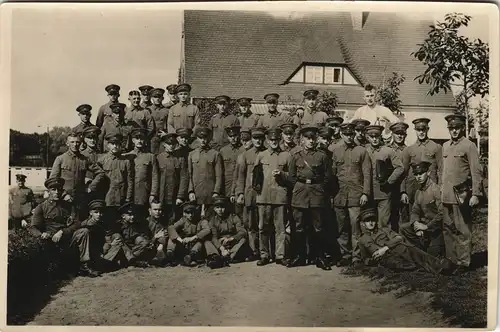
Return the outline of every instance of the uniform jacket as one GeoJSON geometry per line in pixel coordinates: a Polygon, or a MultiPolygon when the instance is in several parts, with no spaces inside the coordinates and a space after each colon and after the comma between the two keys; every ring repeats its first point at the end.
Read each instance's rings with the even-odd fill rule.
{"type": "Polygon", "coordinates": [[[123,152],[129,152],[133,147],[131,137],[131,133],[132,129],[139,126],[137,123],[128,121],[129,122],[118,122],[111,118],[105,122],[101,129],[101,133],[99,136],[99,147],[100,151],[107,152],[107,140],[104,138],[109,134],[121,134],[123,137],[122,146],[123,152]]]}
{"type": "Polygon", "coordinates": [[[111,119],[112,115],[112,111],[110,107],[111,104],[114,104],[110,101],[100,107],[98,113],[96,120],[96,126],[100,128],[102,127],[105,122],[111,119]]]}
{"type": "Polygon", "coordinates": [[[107,206],[120,206],[126,202],[132,202],[133,198],[134,182],[134,163],[124,156],[116,156],[110,153],[107,153],[99,156],[98,163],[105,172],[109,180],[109,188],[106,194],[105,199],[107,206]]]}
{"type": "Polygon", "coordinates": [[[193,129],[200,124],[199,110],[197,106],[189,103],[183,104],[179,102],[170,108],[169,116],[167,121],[168,129],[168,133],[175,133],[176,129],[182,128],[186,128],[193,129]]]}
{"type": "Polygon", "coordinates": [[[212,230],[212,241],[218,250],[221,246],[220,238],[229,237],[233,237],[236,243],[247,236],[247,232],[240,218],[235,214],[226,214],[226,216],[220,217],[215,214],[210,218],[209,224],[212,230]]]}
{"type": "Polygon", "coordinates": [[[402,236],[388,228],[377,228],[374,232],[370,232],[365,230],[363,234],[359,240],[360,249],[362,257],[367,258],[371,258],[372,254],[379,249],[385,246],[389,247],[390,250],[400,244],[404,244],[407,245],[403,240],[402,236]]]}
{"type": "Polygon", "coordinates": [[[149,216],[146,221],[147,221],[148,225],[149,233],[148,235],[150,239],[154,239],[155,234],[163,230],[165,236],[159,238],[153,241],[155,242],[163,244],[165,246],[167,245],[168,233],[168,229],[160,224],[159,220],[155,220],[152,216],[149,216]]]}
{"type": "Polygon", "coordinates": [[[34,196],[32,189],[26,187],[20,188],[17,186],[9,189],[9,216],[13,218],[25,218],[31,215],[33,209],[35,205],[35,201],[34,196]]]}
{"type": "Polygon", "coordinates": [[[148,133],[148,137],[151,138],[156,132],[155,123],[153,118],[149,110],[139,106],[138,108],[130,107],[126,112],[124,117],[125,121],[134,122],[138,124],[140,128],[146,129],[148,133]]]}
{"type": "Polygon", "coordinates": [[[170,205],[174,205],[177,198],[183,200],[187,199],[189,181],[188,172],[187,159],[175,153],[171,153],[164,151],[156,156],[159,170],[159,201],[164,204],[170,205]]]}
{"type": "Polygon", "coordinates": [[[162,130],[166,132],[167,132],[167,123],[169,111],[167,107],[161,106],[151,105],[149,108],[152,117],[155,123],[155,130],[153,136],[157,136],[159,131],[162,130]]]}
{"type": "Polygon", "coordinates": [[[238,118],[241,128],[253,128],[257,126],[259,119],[259,115],[255,114],[251,112],[247,112],[249,113],[242,114],[238,116],[238,118]]]}
{"type": "Polygon", "coordinates": [[[236,169],[237,159],[239,155],[246,151],[244,147],[239,143],[236,145],[228,144],[220,150],[220,154],[222,158],[224,166],[224,190],[223,194],[228,197],[235,195],[237,173],[236,169]]]}
{"type": "Polygon", "coordinates": [[[366,140],[366,139],[359,140],[356,136],[354,139],[355,144],[362,147],[368,147],[369,143],[366,140]]]}
{"type": "Polygon", "coordinates": [[[187,220],[186,218],[182,217],[181,219],[172,225],[168,226],[168,234],[170,239],[173,240],[177,239],[179,236],[183,238],[186,237],[191,237],[196,235],[200,240],[206,240],[211,238],[211,228],[208,221],[205,219],[200,220],[198,223],[194,223],[187,220]]]}
{"type": "Polygon", "coordinates": [[[294,121],[299,127],[300,128],[307,126],[313,126],[315,127],[324,126],[328,117],[328,116],[325,112],[319,111],[313,111],[305,110],[302,118],[298,117],[296,117],[294,121]]]}
{"type": "Polygon", "coordinates": [[[238,173],[236,189],[236,197],[243,193],[244,197],[245,206],[255,206],[256,202],[256,193],[252,186],[253,169],[254,169],[256,158],[258,153],[262,152],[264,148],[257,149],[256,147],[252,147],[238,156],[237,163],[237,171],[238,173]]]}
{"type": "Polygon", "coordinates": [[[30,232],[35,236],[40,236],[43,232],[47,232],[52,236],[61,229],[64,236],[70,235],[80,227],[80,223],[76,218],[71,204],[62,200],[54,201],[56,200],[47,199],[41,203],[33,210],[33,214],[31,222],[30,232]]]}
{"type": "Polygon", "coordinates": [[[282,150],[291,153],[289,154],[293,154],[296,151],[302,148],[301,146],[295,143],[294,143],[291,145],[285,144],[287,143],[282,142],[280,145],[280,146],[282,150]]]}
{"type": "Polygon", "coordinates": [[[386,146],[380,146],[375,150],[371,145],[366,148],[372,163],[372,178],[373,198],[377,200],[390,199],[395,183],[398,187],[399,185],[398,181],[403,174],[404,170],[401,160],[394,150],[386,146]],[[377,174],[377,162],[378,160],[387,162],[388,165],[392,165],[393,169],[387,180],[388,186],[383,188],[377,179],[380,174],[377,174]]]}
{"type": "Polygon", "coordinates": [[[225,128],[232,126],[239,126],[240,124],[238,119],[235,115],[227,113],[223,114],[221,113],[217,113],[211,118],[208,127],[212,129],[213,133],[213,138],[212,142],[214,147],[218,149],[228,144],[229,142],[225,128]]]}
{"type": "Polygon", "coordinates": [[[129,223],[122,220],[120,222],[121,230],[121,234],[123,238],[125,244],[129,246],[135,246],[135,239],[139,236],[143,238],[147,241],[151,240],[148,235],[149,229],[146,223],[141,220],[136,220],[135,219],[133,223],[129,223]]]}
{"type": "Polygon", "coordinates": [[[82,134],[83,132],[86,128],[94,126],[91,122],[86,123],[81,122],[71,130],[77,133],[82,134]]]}
{"type": "Polygon", "coordinates": [[[141,205],[148,205],[150,196],[158,197],[159,193],[159,174],[158,163],[155,155],[151,153],[136,151],[138,150],[134,150],[124,156],[128,157],[134,163],[134,204],[141,205]]]}
{"type": "Polygon", "coordinates": [[[188,193],[195,192],[197,204],[212,204],[212,196],[214,193],[221,194],[223,190],[223,163],[221,155],[216,151],[212,149],[203,149],[200,147],[191,152],[188,158],[189,186],[188,193]]]}
{"type": "Polygon", "coordinates": [[[440,227],[440,223],[443,218],[443,209],[441,201],[441,191],[439,186],[429,178],[424,187],[418,189],[415,195],[415,200],[412,206],[410,218],[411,223],[418,221],[427,225],[428,227],[428,231],[432,231],[440,227]]]}
{"type": "Polygon", "coordinates": [[[260,127],[264,127],[268,129],[276,127],[280,127],[283,124],[287,123],[291,123],[293,120],[289,115],[283,112],[282,112],[277,111],[272,113],[269,112],[259,117],[259,118],[257,126],[260,127]]]}
{"type": "MultiPolygon", "coordinates": [[[[407,171],[403,164],[403,169],[404,169],[403,173],[399,178],[397,182],[398,184],[399,182],[399,190],[396,186],[393,191],[398,195],[402,193],[407,193],[407,186],[408,188],[407,181],[407,171]]],[[[403,151],[408,147],[404,144],[402,145],[399,145],[393,142],[389,147],[394,150],[394,151],[400,159],[402,163],[403,161],[403,151]]]]}
{"type": "Polygon", "coordinates": [[[329,146],[328,145],[328,150],[333,152],[333,151],[337,145],[344,143],[343,139],[339,136],[340,137],[334,137],[331,142],[329,146]]]}
{"type": "Polygon", "coordinates": [[[282,205],[287,204],[288,191],[291,190],[291,184],[288,176],[292,155],[288,152],[283,151],[278,146],[278,149],[274,151],[270,148],[259,153],[256,158],[255,166],[261,164],[263,171],[263,179],[262,190],[260,194],[257,194],[256,201],[257,204],[277,204],[282,205]],[[283,173],[278,177],[272,175],[272,170],[279,170],[283,173]]]}

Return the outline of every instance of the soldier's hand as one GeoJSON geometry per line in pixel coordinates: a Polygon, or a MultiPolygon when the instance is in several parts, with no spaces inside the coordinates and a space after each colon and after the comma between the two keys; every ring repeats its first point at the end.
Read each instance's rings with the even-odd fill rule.
{"type": "Polygon", "coordinates": [[[90,187],[89,188],[88,187],[86,191],[88,192],[86,193],[91,193],[92,191],[90,187]]]}
{"type": "Polygon", "coordinates": [[[63,233],[62,230],[60,230],[54,234],[52,238],[52,240],[54,243],[58,243],[62,237],[63,233]]]}
{"type": "Polygon", "coordinates": [[[470,200],[469,203],[470,207],[473,207],[479,204],[479,198],[477,196],[473,195],[470,200]]]}
{"type": "Polygon", "coordinates": [[[220,195],[217,193],[213,193],[212,197],[215,198],[216,198],[220,195]]]}
{"type": "Polygon", "coordinates": [[[157,248],[157,251],[162,251],[163,249],[163,244],[159,244],[157,248]]]}
{"type": "Polygon", "coordinates": [[[183,202],[184,201],[178,198],[176,200],[176,205],[181,205],[183,202]]]}
{"type": "Polygon", "coordinates": [[[273,170],[272,173],[273,176],[279,176],[281,173],[281,171],[279,170],[273,170]]]}
{"type": "Polygon", "coordinates": [[[28,225],[27,221],[23,219],[21,222],[21,226],[24,228],[28,227],[28,225]]]}
{"type": "Polygon", "coordinates": [[[368,199],[367,195],[363,194],[360,198],[360,202],[359,200],[361,206],[363,206],[367,204],[368,203],[368,199]]]}
{"type": "Polygon", "coordinates": [[[240,194],[237,199],[237,204],[243,205],[244,203],[244,195],[242,194],[240,194]]]}
{"type": "Polygon", "coordinates": [[[149,198],[149,202],[150,204],[155,200],[155,196],[152,196],[152,194],[149,198]]]}
{"type": "Polygon", "coordinates": [[[234,204],[236,201],[236,197],[234,196],[230,196],[230,202],[234,204]]]}
{"type": "Polygon", "coordinates": [[[41,238],[44,239],[48,239],[50,236],[50,234],[46,232],[44,232],[41,234],[41,238]]]}
{"type": "Polygon", "coordinates": [[[180,243],[181,243],[181,244],[185,242],[185,239],[184,239],[180,237],[179,237],[175,240],[180,243]]]}
{"type": "Polygon", "coordinates": [[[189,200],[191,201],[195,201],[196,199],[196,195],[194,193],[190,193],[189,196],[189,200]]]}
{"type": "Polygon", "coordinates": [[[375,259],[377,259],[383,256],[389,248],[386,246],[384,247],[383,247],[374,252],[372,256],[375,259]]]}
{"type": "Polygon", "coordinates": [[[401,203],[405,204],[409,204],[409,198],[407,194],[405,193],[404,192],[401,196],[401,200],[400,198],[401,203]]]}
{"type": "Polygon", "coordinates": [[[73,202],[73,197],[71,195],[67,194],[65,196],[64,194],[63,200],[67,202],[71,202],[69,203],[73,202]]]}
{"type": "Polygon", "coordinates": [[[154,237],[155,238],[165,237],[164,236],[164,232],[165,231],[161,230],[155,234],[154,237]]]}
{"type": "Polygon", "coordinates": [[[428,229],[428,226],[420,222],[416,221],[413,226],[415,231],[417,232],[418,231],[424,231],[428,229]]]}
{"type": "Polygon", "coordinates": [[[420,237],[423,236],[423,231],[418,231],[417,230],[416,235],[420,237]]]}

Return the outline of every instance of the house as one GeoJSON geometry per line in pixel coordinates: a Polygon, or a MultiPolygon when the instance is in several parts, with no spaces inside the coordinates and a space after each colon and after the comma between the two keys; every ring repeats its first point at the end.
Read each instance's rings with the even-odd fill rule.
{"type": "MultiPolygon", "coordinates": [[[[419,83],[413,79],[425,70],[425,66],[409,54],[418,48],[417,44],[423,42],[433,20],[416,20],[397,13],[355,13],[341,12],[319,13],[303,13],[294,17],[278,16],[268,12],[248,11],[202,11],[190,10],[184,12],[180,80],[191,84],[193,98],[210,98],[223,93],[234,98],[246,96],[254,99],[253,112],[263,114],[266,110],[262,97],[268,92],[278,92],[284,104],[301,102],[303,90],[312,89],[333,92],[338,96],[338,108],[348,120],[357,108],[363,105],[363,86],[369,83],[378,86],[394,72],[404,75],[406,80],[400,87],[405,122],[410,123],[414,118],[427,117],[431,119],[430,137],[440,140],[449,138],[444,116],[454,111],[454,99],[452,94],[427,95],[428,85],[419,83]]],[[[410,129],[407,142],[412,143],[417,138],[410,129]]]]}

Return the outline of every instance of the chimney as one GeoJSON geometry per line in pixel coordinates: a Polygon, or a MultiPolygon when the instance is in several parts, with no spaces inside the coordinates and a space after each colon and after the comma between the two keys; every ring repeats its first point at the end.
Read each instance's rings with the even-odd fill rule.
{"type": "Polygon", "coordinates": [[[354,31],[361,31],[364,26],[365,23],[368,16],[368,12],[351,12],[351,16],[353,28],[354,31]]]}

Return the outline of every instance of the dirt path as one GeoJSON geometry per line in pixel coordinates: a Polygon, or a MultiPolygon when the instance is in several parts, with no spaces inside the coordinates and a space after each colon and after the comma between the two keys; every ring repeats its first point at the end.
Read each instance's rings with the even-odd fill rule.
{"type": "Polygon", "coordinates": [[[254,263],[243,263],[220,270],[211,271],[207,268],[188,268],[182,267],[158,269],[145,269],[131,268],[93,279],[79,277],[62,289],[29,325],[163,325],[186,326],[190,325],[233,326],[296,326],[300,327],[317,326],[325,327],[332,326],[350,327],[359,326],[400,327],[446,327],[439,313],[433,312],[429,305],[423,307],[424,301],[413,296],[396,299],[393,294],[377,294],[372,292],[375,283],[363,278],[346,277],[340,274],[340,270],[322,271],[312,266],[294,269],[273,265],[257,268],[254,263]]]}

